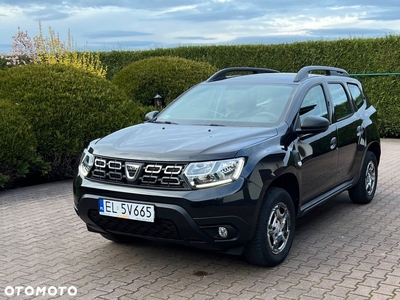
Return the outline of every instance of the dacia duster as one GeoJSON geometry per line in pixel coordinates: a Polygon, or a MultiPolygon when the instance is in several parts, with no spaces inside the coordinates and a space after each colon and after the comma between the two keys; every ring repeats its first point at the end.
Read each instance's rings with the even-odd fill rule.
{"type": "Polygon", "coordinates": [[[353,203],[366,204],[373,199],[377,186],[379,161],[381,153],[376,110],[367,100],[361,84],[342,69],[323,66],[307,66],[294,73],[282,73],[269,69],[236,67],[220,70],[208,79],[185,92],[160,112],[154,111],[147,114],[144,123],[126,128],[91,142],[83,152],[74,182],[74,209],[86,224],[88,229],[116,242],[125,242],[137,238],[166,241],[233,254],[244,255],[250,263],[265,266],[274,266],[282,262],[289,253],[295,233],[296,219],[327,200],[347,190],[353,203]]]}

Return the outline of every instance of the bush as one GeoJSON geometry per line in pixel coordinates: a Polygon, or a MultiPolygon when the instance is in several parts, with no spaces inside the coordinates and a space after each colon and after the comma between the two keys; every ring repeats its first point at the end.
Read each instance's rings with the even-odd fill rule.
{"type": "Polygon", "coordinates": [[[8,96],[13,103],[18,104],[24,116],[32,126],[37,142],[37,151],[51,166],[50,179],[57,179],[72,176],[76,158],[89,141],[126,126],[143,121],[143,108],[126,98],[123,92],[119,91],[117,87],[105,79],[73,67],[57,65],[30,64],[26,66],[7,69],[0,72],[0,98],[8,96]]]}
{"type": "Polygon", "coordinates": [[[176,57],[153,57],[135,62],[122,69],[113,79],[114,83],[124,90],[130,99],[137,101],[145,105],[149,105],[156,94],[163,96],[167,104],[173,100],[182,93],[196,84],[206,79],[216,71],[216,68],[207,63],[199,62],[176,57]]]}
{"type": "Polygon", "coordinates": [[[7,60],[2,56],[0,56],[0,70],[6,69],[7,67],[7,60]]]}
{"type": "Polygon", "coordinates": [[[49,166],[40,157],[37,153],[36,150],[37,143],[32,129],[29,124],[29,121],[22,116],[18,107],[10,101],[2,100],[0,98],[0,188],[13,185],[14,181],[21,179],[31,172],[42,174],[48,172],[49,166]]]}

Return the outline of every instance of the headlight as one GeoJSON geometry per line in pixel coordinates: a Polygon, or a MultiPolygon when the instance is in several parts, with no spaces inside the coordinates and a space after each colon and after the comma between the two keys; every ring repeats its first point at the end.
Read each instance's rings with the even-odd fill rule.
{"type": "Polygon", "coordinates": [[[87,176],[94,163],[94,157],[91,153],[90,154],[88,149],[85,149],[83,153],[82,154],[79,166],[79,172],[85,177],[87,176]]]}
{"type": "Polygon", "coordinates": [[[244,158],[236,158],[227,160],[202,162],[190,163],[184,172],[185,177],[187,178],[191,186],[198,188],[204,188],[211,187],[228,183],[232,182],[238,179],[240,175],[244,165],[244,158]]]}

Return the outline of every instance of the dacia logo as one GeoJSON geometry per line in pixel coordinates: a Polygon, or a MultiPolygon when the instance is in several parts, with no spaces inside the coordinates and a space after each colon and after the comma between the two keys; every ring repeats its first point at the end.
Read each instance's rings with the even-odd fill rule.
{"type": "Polygon", "coordinates": [[[125,163],[125,173],[127,180],[131,181],[135,181],[137,178],[140,172],[141,166],[142,166],[141,164],[133,163],[125,163]]]}

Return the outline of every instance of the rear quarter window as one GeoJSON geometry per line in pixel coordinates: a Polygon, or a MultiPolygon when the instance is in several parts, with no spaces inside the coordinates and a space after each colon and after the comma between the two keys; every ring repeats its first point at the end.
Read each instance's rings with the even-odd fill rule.
{"type": "Polygon", "coordinates": [[[352,114],[352,110],[346,93],[343,86],[341,84],[337,83],[329,83],[328,86],[330,92],[332,97],[334,108],[334,113],[336,117],[336,120],[340,120],[345,118],[352,114]]]}
{"type": "Polygon", "coordinates": [[[348,84],[348,87],[351,94],[352,100],[355,106],[359,109],[364,103],[364,97],[359,87],[355,84],[348,84]]]}

